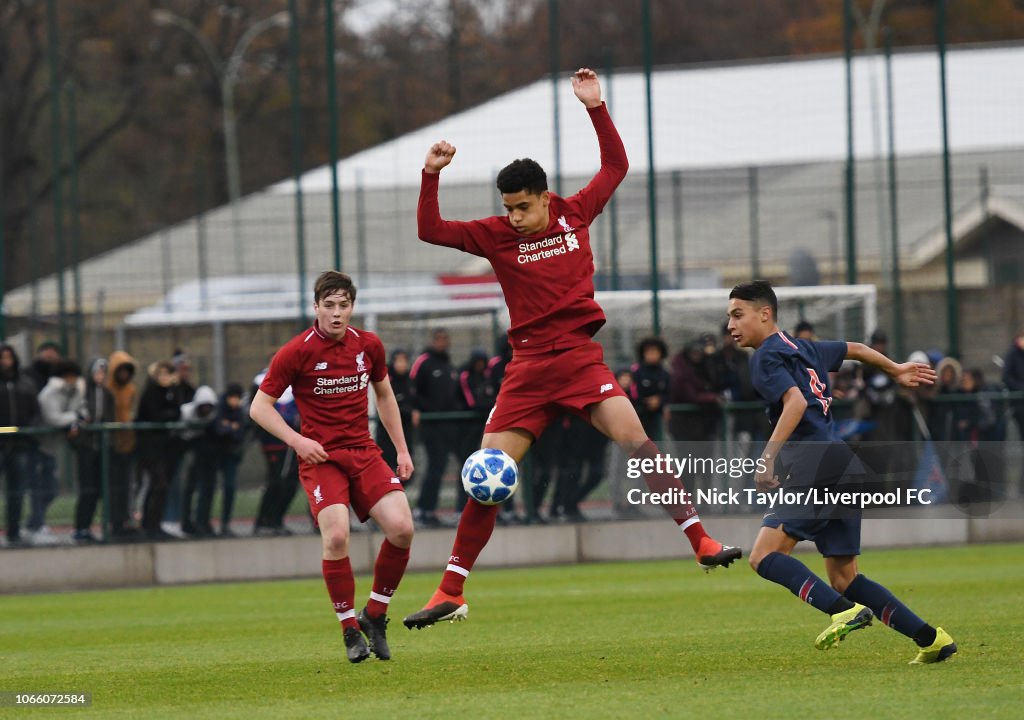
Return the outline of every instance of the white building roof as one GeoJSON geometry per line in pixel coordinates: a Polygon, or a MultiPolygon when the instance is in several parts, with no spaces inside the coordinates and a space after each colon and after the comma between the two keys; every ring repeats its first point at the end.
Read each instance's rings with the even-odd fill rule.
{"type": "MultiPolygon", "coordinates": [[[[682,221],[685,249],[674,236],[675,214],[666,177],[659,181],[659,260],[668,275],[684,257],[687,269],[750,263],[746,167],[759,167],[761,252],[764,263],[785,263],[793,250],[806,249],[827,269],[842,262],[842,166],[846,153],[845,71],[842,58],[816,58],[741,65],[657,69],[653,76],[656,171],[682,170],[686,188],[682,221]]],[[[532,156],[554,175],[551,83],[542,80],[341,161],[343,249],[341,268],[356,275],[361,287],[402,284],[419,286],[427,275],[487,270],[468,256],[416,241],[415,209],[420,170],[427,148],[442,137],[456,144],[459,154],[443,175],[441,212],[449,218],[472,218],[498,211],[492,177],[514,157],[532,156]],[[362,232],[355,213],[357,176],[365,190],[362,232]]],[[[199,241],[204,237],[206,278],[271,274],[297,276],[293,183],[289,179],[241,199],[243,259],[237,257],[229,207],[206,212],[203,227],[192,218],[83,262],[80,271],[86,313],[92,311],[101,292],[108,311],[131,311],[158,301],[179,286],[200,287],[199,241]]],[[[1024,201],[1024,46],[951,49],[947,60],[950,146],[954,154],[954,205],[959,209],[979,198],[979,170],[991,169],[990,197],[1024,201]]],[[[894,58],[896,148],[900,157],[901,253],[910,252],[941,226],[939,75],[934,51],[898,53],[894,58]]],[[[888,249],[884,166],[870,160],[887,152],[882,58],[857,57],[854,62],[855,144],[858,160],[858,254],[863,268],[884,266],[888,249]]],[[[626,71],[602,80],[608,104],[632,163],[629,175],[618,191],[621,272],[639,274],[647,267],[646,125],[643,75],[626,71]]],[[[567,79],[559,83],[564,189],[574,193],[599,166],[594,132],[567,79]]],[[[334,264],[330,221],[329,166],[304,174],[307,279],[334,264]]],[[[54,312],[57,294],[53,275],[30,287],[20,287],[5,296],[6,313],[54,312]]],[[[609,267],[609,215],[607,210],[590,232],[598,266],[609,267]]]]}
{"type": "MultiPolygon", "coordinates": [[[[656,168],[660,170],[772,165],[846,160],[845,64],[841,57],[726,66],[659,69],[652,76],[656,168]]],[[[459,154],[444,172],[446,183],[487,181],[517,153],[534,158],[552,174],[555,168],[552,116],[554,102],[550,80],[542,80],[381,145],[353,154],[338,165],[341,187],[354,188],[358,172],[366,188],[417,185],[427,147],[443,138],[456,145],[459,154]]],[[[1024,46],[951,50],[947,57],[950,148],[956,152],[1024,145],[1024,84],[1013,79],[1024,73],[1024,46]]],[[[939,63],[934,51],[894,54],[893,63],[896,146],[900,155],[933,154],[941,151],[939,63]]],[[[860,160],[887,152],[883,57],[861,57],[854,59],[855,153],[860,160]],[[880,137],[875,141],[871,76],[875,81],[880,137]]],[[[626,146],[633,173],[647,171],[645,76],[633,70],[602,79],[609,109],[626,146]]],[[[596,140],[586,114],[582,111],[567,79],[558,85],[562,139],[562,171],[565,176],[591,175],[597,168],[596,140]]],[[[302,179],[305,192],[329,192],[331,185],[329,165],[307,172],[302,179]]],[[[292,180],[271,187],[270,192],[292,194],[292,180]]]]}

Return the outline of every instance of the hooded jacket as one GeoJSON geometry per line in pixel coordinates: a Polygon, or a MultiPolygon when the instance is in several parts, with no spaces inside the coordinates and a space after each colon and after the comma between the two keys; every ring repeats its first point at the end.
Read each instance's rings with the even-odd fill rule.
{"type": "MultiPolygon", "coordinates": [[[[48,426],[67,429],[79,423],[83,418],[85,406],[84,383],[79,380],[69,387],[61,377],[51,376],[38,397],[43,424],[48,426]]],[[[51,455],[57,453],[67,440],[63,433],[48,433],[40,436],[40,446],[51,455]]]]}
{"type": "Polygon", "coordinates": [[[459,409],[459,384],[458,375],[452,364],[448,353],[428,347],[414,362],[409,374],[413,384],[416,409],[425,412],[453,411],[459,409]]]}
{"type": "MultiPolygon", "coordinates": [[[[108,363],[107,385],[113,397],[115,411],[113,419],[117,422],[129,422],[133,420],[135,398],[137,393],[137,387],[133,379],[121,384],[116,381],[116,370],[123,365],[129,365],[137,372],[137,364],[134,358],[126,352],[118,350],[111,354],[108,363]]],[[[136,447],[136,438],[134,430],[122,430],[114,433],[113,446],[115,452],[121,454],[131,453],[136,447]]]]}
{"type": "Polygon", "coordinates": [[[216,393],[212,388],[206,385],[202,385],[195,392],[192,400],[181,405],[181,420],[189,425],[183,433],[183,439],[188,440],[193,440],[205,433],[210,425],[215,420],[218,401],[216,393]]]}
{"type": "MultiPolygon", "coordinates": [[[[83,418],[86,423],[93,424],[115,422],[115,414],[114,397],[105,382],[98,385],[94,380],[94,376],[97,370],[103,370],[107,379],[109,379],[108,362],[105,358],[97,358],[90,365],[85,380],[85,405],[83,418]]],[[[99,432],[91,431],[82,434],[77,443],[78,447],[87,446],[95,449],[99,449],[99,432]]]]}
{"type": "MultiPolygon", "coordinates": [[[[7,352],[11,353],[14,363],[10,371],[5,373],[0,369],[0,426],[20,426],[37,424],[39,417],[39,408],[34,383],[21,372],[18,357],[12,346],[4,344],[0,346],[0,353],[7,352]]],[[[35,442],[26,435],[16,441],[27,445],[35,442]]]]}
{"type": "MultiPolygon", "coordinates": [[[[1005,358],[1004,363],[1003,381],[1008,390],[1016,392],[1024,391],[1024,348],[1019,347],[1015,342],[1010,348],[1005,358]]],[[[1024,410],[1024,401],[1016,401],[1015,406],[1024,410]]]]}
{"type": "Polygon", "coordinates": [[[243,450],[247,427],[245,421],[246,414],[243,405],[233,408],[228,405],[227,398],[227,392],[219,399],[214,421],[208,430],[214,438],[217,449],[223,454],[233,456],[240,456],[243,450]]]}
{"type": "MultiPolygon", "coordinates": [[[[164,386],[156,380],[156,363],[152,363],[145,385],[139,399],[135,420],[140,423],[168,423],[180,420],[182,401],[179,387],[174,383],[164,386]]],[[[173,431],[166,429],[147,429],[138,431],[138,454],[140,461],[149,463],[161,461],[167,458],[177,456],[181,451],[171,440],[173,431]]]]}

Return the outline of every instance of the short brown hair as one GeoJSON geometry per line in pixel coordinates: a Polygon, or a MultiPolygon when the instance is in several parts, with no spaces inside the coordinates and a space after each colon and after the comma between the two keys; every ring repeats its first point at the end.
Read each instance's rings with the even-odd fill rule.
{"type": "Polygon", "coordinates": [[[333,294],[342,292],[347,293],[350,301],[354,303],[356,299],[356,289],[350,276],[346,274],[337,271],[329,270],[320,274],[315,283],[314,288],[314,302],[318,303],[321,299],[333,294]]]}

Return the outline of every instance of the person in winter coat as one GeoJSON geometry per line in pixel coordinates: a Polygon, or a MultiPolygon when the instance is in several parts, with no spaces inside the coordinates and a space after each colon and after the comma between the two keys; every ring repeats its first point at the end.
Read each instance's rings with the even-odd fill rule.
{"type": "MultiPolygon", "coordinates": [[[[76,542],[85,543],[96,542],[97,538],[91,533],[91,527],[102,492],[102,444],[106,436],[96,431],[80,432],[74,442],[78,473],[79,491],[75,511],[74,538],[76,542]]],[[[82,414],[82,422],[90,424],[106,423],[115,421],[114,396],[107,387],[108,375],[108,361],[102,357],[92,361],[85,382],[84,406],[82,414]]]]}
{"type": "Polygon", "coordinates": [[[444,328],[435,328],[431,334],[431,343],[415,361],[410,372],[415,395],[414,425],[427,453],[427,464],[416,505],[415,516],[418,523],[425,527],[438,527],[442,524],[436,513],[442,479],[449,455],[455,455],[460,467],[464,458],[458,456],[463,448],[458,435],[460,424],[450,419],[420,419],[421,413],[450,412],[461,409],[458,396],[458,374],[453,365],[449,354],[450,336],[444,328]]]}
{"type": "Polygon", "coordinates": [[[949,441],[957,439],[956,422],[956,403],[949,401],[960,392],[961,382],[963,371],[961,364],[955,358],[947,357],[938,362],[935,368],[938,380],[934,397],[935,401],[930,405],[928,423],[931,433],[932,439],[936,441],[949,441]]]}
{"type": "Polygon", "coordinates": [[[670,415],[670,433],[674,440],[682,442],[701,442],[715,439],[717,426],[720,416],[720,396],[715,392],[709,376],[706,361],[710,354],[706,352],[706,343],[696,342],[688,345],[674,356],[671,362],[671,376],[670,401],[674,404],[696,404],[700,406],[698,411],[674,412],[670,415]]]}
{"type": "MultiPolygon", "coordinates": [[[[173,537],[160,527],[167,501],[172,471],[178,462],[167,442],[172,432],[166,429],[139,430],[138,460],[140,469],[148,475],[148,487],[144,502],[142,529],[149,539],[169,539],[173,537]]],[[[166,423],[179,421],[181,412],[181,402],[173,365],[165,360],[151,365],[149,378],[140,398],[135,421],[150,423],[166,423]]]]}
{"type": "MultiPolygon", "coordinates": [[[[111,435],[112,446],[110,455],[109,484],[111,535],[116,539],[133,538],[139,531],[128,524],[132,474],[137,440],[135,430],[116,430],[111,435]]],[[[138,367],[135,359],[125,351],[117,350],[109,356],[107,386],[114,399],[114,422],[129,423],[133,420],[138,386],[133,382],[138,367]]]]}
{"type": "Polygon", "coordinates": [[[212,536],[214,531],[210,523],[211,510],[216,480],[217,463],[215,437],[210,430],[215,419],[218,399],[215,391],[209,386],[203,385],[194,391],[193,400],[181,405],[181,420],[187,425],[182,437],[191,451],[191,462],[186,471],[182,502],[182,531],[187,534],[202,537],[212,536]],[[192,512],[193,500],[198,490],[198,503],[194,518],[192,512]]]}
{"type": "MultiPolygon", "coordinates": [[[[457,422],[456,434],[461,441],[461,446],[456,450],[457,460],[462,460],[470,455],[479,446],[487,417],[494,405],[497,392],[488,372],[488,354],[483,349],[477,348],[471,351],[469,360],[460,368],[458,378],[458,398],[461,409],[473,412],[477,417],[457,422]]],[[[468,498],[461,482],[456,482],[455,512],[461,513],[468,498]]]]}
{"type": "MultiPolygon", "coordinates": [[[[410,361],[407,351],[400,349],[395,349],[392,353],[388,369],[388,376],[398,404],[407,446],[412,449],[414,442],[413,414],[415,407],[414,392],[410,374],[410,361]]],[[[397,467],[397,452],[383,424],[378,421],[375,433],[375,441],[381,449],[385,461],[389,467],[397,467]]]]}
{"type": "Polygon", "coordinates": [[[31,497],[31,514],[27,527],[36,535],[35,542],[52,541],[52,534],[45,522],[46,512],[58,493],[58,480],[56,475],[57,457],[69,440],[76,438],[79,432],[78,428],[85,406],[84,385],[81,381],[81,368],[75,361],[59,360],[38,397],[43,426],[65,430],[60,433],[48,433],[40,436],[39,449],[43,459],[37,467],[37,474],[31,497]]]}
{"type": "MultiPolygon", "coordinates": [[[[1024,392],[1024,328],[1021,328],[1004,359],[1003,382],[1007,389],[1013,392],[1020,393],[1024,392]]],[[[1011,401],[1012,412],[1018,428],[1019,436],[1024,439],[1024,399],[1011,401]]]]}
{"type": "MultiPolygon", "coordinates": [[[[295,496],[299,485],[298,462],[294,452],[275,436],[259,427],[254,427],[266,462],[267,478],[253,530],[254,534],[290,535],[291,531],[284,525],[284,517],[295,496]]],[[[291,389],[287,388],[274,407],[292,429],[299,431],[300,420],[291,389]]],[[[254,379],[254,395],[267,372],[266,367],[254,379]]]]}
{"type": "Polygon", "coordinates": [[[230,383],[218,402],[214,419],[207,433],[212,435],[215,454],[215,468],[220,472],[223,482],[220,534],[225,537],[235,536],[230,527],[236,490],[236,479],[243,452],[247,426],[245,422],[246,412],[242,405],[244,390],[239,383],[230,383]]]}
{"type": "MultiPolygon", "coordinates": [[[[20,526],[25,489],[31,478],[36,441],[32,436],[13,434],[0,435],[0,471],[4,475],[6,494],[6,531],[8,543],[13,545],[21,543],[20,526]]],[[[9,427],[29,426],[38,423],[39,411],[36,388],[33,382],[21,372],[18,355],[12,346],[4,344],[0,346],[0,426],[9,427]]]]}
{"type": "Polygon", "coordinates": [[[663,366],[668,354],[666,345],[662,339],[655,337],[646,337],[638,343],[636,350],[636,362],[631,368],[634,381],[631,387],[630,399],[633,403],[645,431],[649,437],[657,440],[663,438],[662,427],[671,384],[671,376],[663,366]]]}

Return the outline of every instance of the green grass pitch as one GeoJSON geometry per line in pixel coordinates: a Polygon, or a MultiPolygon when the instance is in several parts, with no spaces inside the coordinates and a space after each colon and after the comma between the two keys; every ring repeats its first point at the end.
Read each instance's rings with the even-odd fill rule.
{"type": "MultiPolygon", "coordinates": [[[[600,564],[476,572],[468,585],[469,621],[407,632],[399,618],[418,608],[434,589],[439,573],[409,575],[393,603],[390,636],[394,660],[351,665],[344,660],[341,636],[321,581],[312,580],[0,597],[0,691],[90,691],[93,704],[89,709],[0,708],[0,715],[42,714],[80,717],[285,718],[688,718],[1020,718],[1024,712],[1024,624],[1020,621],[1024,586],[1024,544],[868,552],[860,569],[888,586],[922,616],[952,632],[961,650],[953,661],[933,666],[907,666],[916,649],[910,641],[879,624],[851,635],[840,648],[823,654],[812,646],[826,619],[782,589],[759,579],[745,564],[704,576],[691,561],[600,564]]],[[[356,597],[360,606],[369,588],[369,578],[359,577],[356,597]]],[[[823,573],[820,557],[804,554],[812,569],[823,573]]]]}

